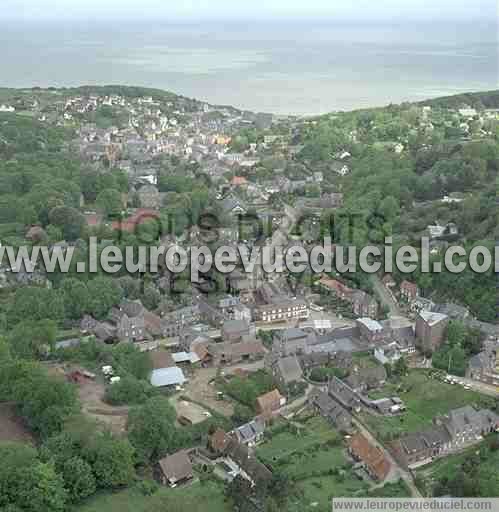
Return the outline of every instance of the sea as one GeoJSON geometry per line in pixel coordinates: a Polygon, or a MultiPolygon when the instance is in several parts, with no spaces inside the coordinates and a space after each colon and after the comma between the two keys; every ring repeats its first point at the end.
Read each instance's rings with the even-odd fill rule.
{"type": "Polygon", "coordinates": [[[279,114],[310,115],[413,101],[465,92],[497,89],[499,63],[497,20],[421,23],[406,20],[402,22],[338,22],[334,20],[296,21],[241,21],[178,23],[164,21],[136,22],[105,21],[9,22],[0,18],[0,87],[65,86],[119,84],[144,86],[163,89],[219,105],[231,105],[242,109],[279,114]]]}

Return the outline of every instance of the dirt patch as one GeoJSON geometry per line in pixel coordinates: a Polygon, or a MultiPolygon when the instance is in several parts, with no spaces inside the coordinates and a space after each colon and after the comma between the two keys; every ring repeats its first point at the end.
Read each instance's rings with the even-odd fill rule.
{"type": "Polygon", "coordinates": [[[214,368],[198,369],[195,373],[185,385],[185,391],[181,393],[192,400],[203,404],[207,407],[229,418],[234,412],[234,407],[232,402],[226,399],[222,400],[218,400],[217,389],[212,381],[216,376],[218,371],[214,368]]]}
{"type": "Polygon", "coordinates": [[[24,425],[20,417],[17,415],[14,404],[9,403],[0,404],[0,442],[12,442],[33,443],[34,440],[31,434],[24,425]]]}
{"type": "MultiPolygon", "coordinates": [[[[129,407],[115,407],[103,402],[106,386],[103,376],[98,375],[96,379],[84,378],[79,380],[75,385],[78,390],[78,394],[81,404],[83,413],[90,418],[97,421],[118,434],[125,432],[127,423],[129,407]]],[[[82,368],[66,364],[56,364],[52,363],[46,366],[50,374],[64,377],[69,375],[76,370],[82,370],[82,368]]]]}
{"type": "Polygon", "coordinates": [[[108,427],[114,432],[119,434],[125,432],[128,417],[129,407],[114,407],[104,402],[103,399],[105,392],[105,385],[103,381],[86,379],[84,382],[77,384],[78,388],[79,397],[82,404],[82,411],[88,416],[102,423],[108,427]]]}

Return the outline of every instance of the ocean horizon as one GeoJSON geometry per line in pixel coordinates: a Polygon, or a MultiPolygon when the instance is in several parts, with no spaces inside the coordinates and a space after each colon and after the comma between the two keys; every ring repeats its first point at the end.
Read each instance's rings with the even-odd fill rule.
{"type": "Polygon", "coordinates": [[[0,45],[5,51],[0,52],[0,87],[61,87],[114,84],[133,85],[163,89],[211,103],[276,114],[313,115],[334,111],[383,106],[388,104],[498,88],[498,47],[496,22],[381,23],[344,23],[325,20],[321,21],[224,22],[182,23],[150,22],[127,22],[87,23],[71,21],[57,23],[0,21],[0,45]]]}

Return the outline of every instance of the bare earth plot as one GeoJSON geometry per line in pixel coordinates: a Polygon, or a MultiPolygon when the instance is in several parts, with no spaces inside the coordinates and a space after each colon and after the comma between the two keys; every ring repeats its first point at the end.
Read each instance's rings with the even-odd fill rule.
{"type": "Polygon", "coordinates": [[[118,434],[123,433],[126,429],[129,407],[115,407],[108,404],[103,401],[105,390],[104,384],[97,381],[87,380],[78,385],[78,390],[79,396],[82,406],[82,412],[91,418],[103,424],[109,428],[114,432],[118,434]]]}
{"type": "Polygon", "coordinates": [[[201,403],[227,417],[231,417],[234,412],[234,407],[232,403],[226,400],[218,400],[217,392],[218,392],[214,384],[210,382],[216,377],[218,371],[214,368],[198,369],[195,373],[185,385],[185,390],[182,394],[193,401],[201,403]]]}
{"type": "MultiPolygon", "coordinates": [[[[110,405],[104,402],[105,388],[104,382],[97,377],[95,380],[89,379],[85,379],[75,384],[78,390],[78,394],[82,409],[82,413],[94,420],[102,424],[116,434],[120,434],[125,432],[128,418],[129,407],[123,406],[119,407],[110,405]]],[[[47,370],[51,375],[63,378],[75,370],[80,370],[81,368],[68,364],[51,363],[46,365],[47,370]]]]}
{"type": "Polygon", "coordinates": [[[27,429],[26,429],[21,420],[16,413],[14,404],[8,403],[0,404],[0,442],[14,442],[31,443],[33,442],[33,438],[27,429]]]}

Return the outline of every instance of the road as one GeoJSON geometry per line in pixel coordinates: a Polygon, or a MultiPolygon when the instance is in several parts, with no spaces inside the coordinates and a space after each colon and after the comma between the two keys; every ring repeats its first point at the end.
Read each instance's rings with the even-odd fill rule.
{"type": "Polygon", "coordinates": [[[380,297],[382,304],[388,307],[390,312],[390,316],[404,316],[398,305],[389,292],[383,285],[381,281],[377,275],[373,274],[371,276],[371,280],[374,289],[380,297]]]}
{"type": "Polygon", "coordinates": [[[306,405],[309,397],[312,392],[317,388],[310,384],[306,390],[304,395],[289,403],[280,409],[279,410],[280,415],[286,418],[290,418],[295,415],[297,410],[306,405]]]}
{"type": "Polygon", "coordinates": [[[472,390],[481,393],[495,398],[499,398],[499,387],[493,385],[489,385],[475,380],[459,377],[456,377],[457,380],[462,382],[470,386],[472,390]]]}

